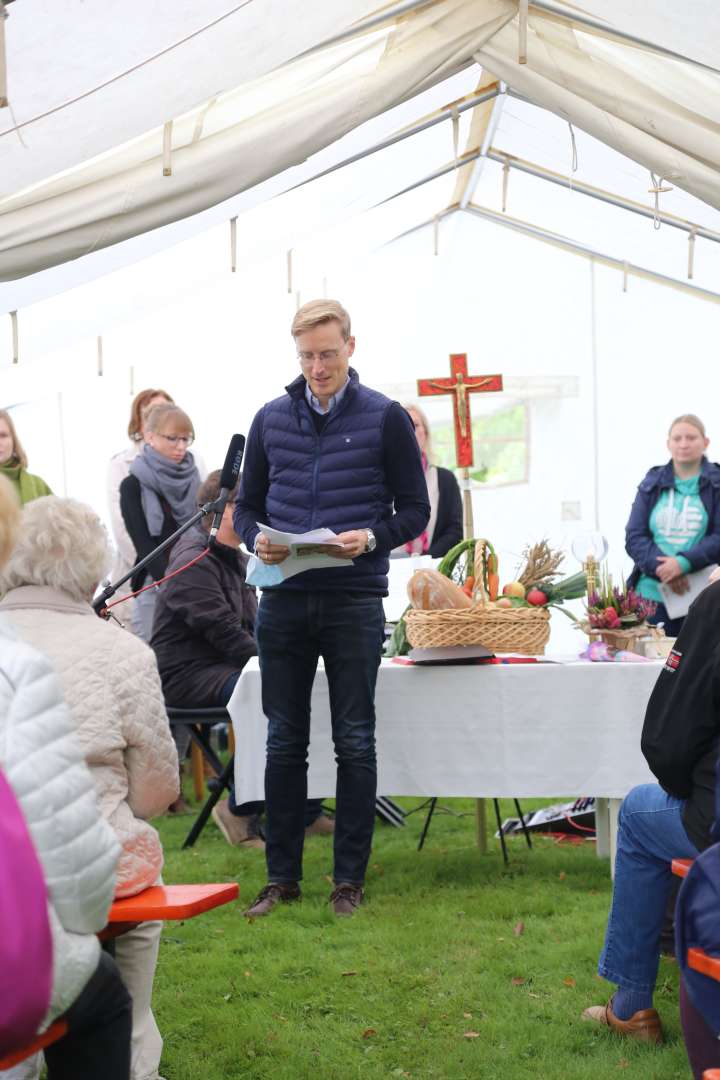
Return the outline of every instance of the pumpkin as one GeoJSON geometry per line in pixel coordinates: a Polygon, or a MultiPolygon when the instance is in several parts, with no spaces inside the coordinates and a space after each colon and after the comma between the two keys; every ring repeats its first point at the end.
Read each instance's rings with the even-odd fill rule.
{"type": "Polygon", "coordinates": [[[458,586],[446,576],[435,570],[429,569],[422,569],[414,572],[407,586],[408,597],[413,608],[425,610],[460,609],[472,606],[472,599],[458,586]]]}

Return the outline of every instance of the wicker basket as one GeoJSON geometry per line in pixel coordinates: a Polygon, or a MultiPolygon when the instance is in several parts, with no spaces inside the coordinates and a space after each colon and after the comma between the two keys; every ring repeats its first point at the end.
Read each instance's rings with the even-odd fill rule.
{"type": "Polygon", "coordinates": [[[495,652],[519,653],[525,655],[542,655],[550,636],[550,613],[544,608],[492,608],[485,605],[476,605],[471,608],[434,610],[411,609],[405,616],[407,638],[412,647],[423,648],[474,645],[482,645],[495,652]]]}
{"type": "Polygon", "coordinates": [[[643,653],[643,647],[638,648],[640,641],[652,633],[652,629],[646,622],[624,630],[597,630],[590,628],[589,624],[585,623],[583,629],[591,641],[600,639],[613,649],[643,653]]]}

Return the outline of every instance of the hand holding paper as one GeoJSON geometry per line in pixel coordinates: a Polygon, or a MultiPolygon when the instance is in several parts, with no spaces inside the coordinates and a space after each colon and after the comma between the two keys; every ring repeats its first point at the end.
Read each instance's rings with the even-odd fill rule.
{"type": "Polygon", "coordinates": [[[258,522],[261,531],[256,542],[256,552],[259,557],[253,557],[248,566],[247,583],[261,588],[276,585],[298,573],[311,569],[339,566],[353,558],[345,548],[342,539],[328,529],[320,529],[301,534],[284,533],[258,522]]]}

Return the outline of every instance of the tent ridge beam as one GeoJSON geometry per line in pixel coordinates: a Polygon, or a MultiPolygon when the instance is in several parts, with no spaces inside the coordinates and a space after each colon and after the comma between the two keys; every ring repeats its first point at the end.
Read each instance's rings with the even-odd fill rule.
{"type": "Polygon", "coordinates": [[[466,212],[483,219],[540,240],[573,254],[579,255],[604,265],[647,280],[651,280],[709,301],[720,304],[720,293],[693,285],[681,280],[609,255],[569,238],[485,207],[470,203],[466,208],[466,212]]]}
{"type": "Polygon", "coordinates": [[[652,220],[656,218],[665,224],[696,235],[715,242],[720,242],[720,233],[694,223],[688,220],[666,212],[656,212],[653,208],[612,192],[563,175],[538,164],[518,157],[493,146],[487,152],[487,158],[501,165],[507,164],[512,168],[524,173],[580,193],[610,205],[613,205],[652,220]]]}

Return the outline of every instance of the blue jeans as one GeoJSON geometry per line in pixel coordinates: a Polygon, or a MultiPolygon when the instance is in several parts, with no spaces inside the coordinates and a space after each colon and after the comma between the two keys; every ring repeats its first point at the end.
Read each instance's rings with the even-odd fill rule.
{"type": "Polygon", "coordinates": [[[307,795],[307,754],[310,731],[310,704],[312,687],[319,657],[323,657],[329,690],[332,731],[337,766],[334,881],[362,884],[371,850],[376,790],[375,718],[374,695],[384,636],[384,615],[381,597],[357,592],[305,592],[285,590],[265,591],[262,596],[255,626],[261,672],[263,709],[268,720],[267,754],[265,780],[266,808],[266,852],[269,882],[288,883],[301,881],[304,831],[304,808],[307,795]]]}
{"type": "Polygon", "coordinates": [[[668,795],[658,784],[636,786],[624,799],[620,811],[613,894],[604,947],[599,961],[598,972],[604,978],[624,988],[642,993],[653,992],[658,970],[660,936],[672,881],[671,862],[673,858],[695,858],[699,852],[685,831],[681,818],[684,802],[668,795]]]}

